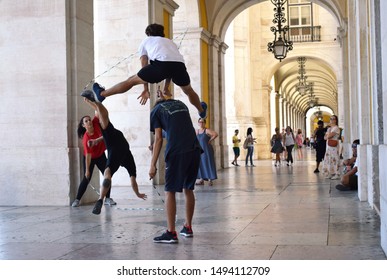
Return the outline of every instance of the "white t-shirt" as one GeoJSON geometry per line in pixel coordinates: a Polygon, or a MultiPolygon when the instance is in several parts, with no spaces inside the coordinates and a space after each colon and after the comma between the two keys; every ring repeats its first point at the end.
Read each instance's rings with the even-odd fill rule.
{"type": "Polygon", "coordinates": [[[176,44],[171,40],[167,38],[158,36],[149,36],[143,40],[138,49],[140,57],[144,55],[148,56],[149,59],[154,61],[155,60],[167,62],[167,61],[180,62],[184,63],[184,58],[180,53],[176,44]]]}
{"type": "Polygon", "coordinates": [[[285,146],[290,146],[295,144],[294,139],[294,134],[292,133],[285,133],[285,146]]]}

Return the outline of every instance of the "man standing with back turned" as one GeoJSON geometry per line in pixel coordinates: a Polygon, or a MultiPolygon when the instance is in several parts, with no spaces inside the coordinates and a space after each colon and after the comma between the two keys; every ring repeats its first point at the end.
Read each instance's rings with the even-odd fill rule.
{"type": "Polygon", "coordinates": [[[163,136],[162,131],[165,131],[167,142],[165,153],[165,199],[167,219],[167,230],[160,236],[154,238],[154,242],[159,243],[178,243],[178,237],[175,229],[176,215],[176,199],[175,194],[184,190],[186,211],[186,220],[180,234],[187,237],[193,237],[192,224],[192,220],[194,212],[195,204],[194,188],[200,162],[201,150],[189,113],[187,106],[181,101],[172,99],[167,99],[163,92],[158,91],[158,100],[151,112],[150,123],[150,129],[155,135],[153,147],[153,151],[149,173],[151,180],[156,174],[157,170],[156,165],[159,157],[163,142],[163,136]]]}

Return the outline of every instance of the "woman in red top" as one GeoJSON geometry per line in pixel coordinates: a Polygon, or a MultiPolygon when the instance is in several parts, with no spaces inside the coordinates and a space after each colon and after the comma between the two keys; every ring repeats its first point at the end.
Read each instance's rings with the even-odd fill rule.
{"type": "MultiPolygon", "coordinates": [[[[85,174],[79,186],[78,191],[76,198],[72,204],[72,207],[78,207],[80,203],[80,200],[85,192],[90,181],[95,165],[97,165],[98,169],[103,173],[105,169],[107,160],[105,153],[106,147],[103,138],[99,123],[99,119],[95,116],[92,121],[90,116],[85,116],[80,119],[77,131],[78,136],[82,141],[84,152],[83,162],[85,174]]],[[[110,196],[110,188],[105,198],[105,204],[112,205],[116,205],[116,203],[110,196]]]]}

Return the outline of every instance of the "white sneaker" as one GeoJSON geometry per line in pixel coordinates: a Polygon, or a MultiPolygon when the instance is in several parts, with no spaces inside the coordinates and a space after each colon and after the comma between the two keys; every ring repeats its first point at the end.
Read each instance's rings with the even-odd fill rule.
{"type": "Polygon", "coordinates": [[[78,207],[80,203],[80,200],[76,199],[75,199],[72,204],[71,206],[74,207],[78,207]]]}
{"type": "Polygon", "coordinates": [[[336,174],[337,175],[335,175],[329,179],[334,180],[340,179],[340,176],[336,174]]]}
{"type": "Polygon", "coordinates": [[[104,204],[106,205],[113,206],[111,205],[116,205],[117,203],[111,198],[105,198],[105,200],[104,204]]]}

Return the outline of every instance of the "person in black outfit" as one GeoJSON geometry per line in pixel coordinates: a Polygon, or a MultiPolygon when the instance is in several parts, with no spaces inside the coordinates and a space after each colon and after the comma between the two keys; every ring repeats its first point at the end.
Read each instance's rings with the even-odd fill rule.
{"type": "Polygon", "coordinates": [[[323,159],[326,151],[326,140],[324,140],[324,136],[326,132],[326,128],[324,128],[324,124],[322,120],[318,120],[318,128],[315,129],[314,133],[316,149],[316,168],[313,173],[319,173],[319,166],[323,159]]]}
{"type": "Polygon", "coordinates": [[[98,114],[102,133],[108,153],[107,161],[104,173],[104,179],[100,191],[100,196],[95,205],[92,213],[97,215],[101,213],[101,209],[103,204],[103,200],[111,187],[111,179],[120,166],[122,166],[126,168],[129,174],[133,191],[140,199],[146,199],[146,194],[140,193],[136,179],[136,167],[134,159],[129,147],[129,144],[121,131],[115,129],[113,125],[110,121],[108,112],[102,103],[99,102],[94,92],[90,90],[85,90],[80,95],[84,97],[84,101],[90,105],[96,112],[98,114]]]}

